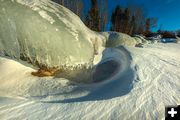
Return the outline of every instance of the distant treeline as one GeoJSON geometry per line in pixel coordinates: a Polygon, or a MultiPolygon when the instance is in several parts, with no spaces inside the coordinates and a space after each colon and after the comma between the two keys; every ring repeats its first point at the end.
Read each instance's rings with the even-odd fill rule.
{"type": "Polygon", "coordinates": [[[139,34],[147,35],[151,33],[151,28],[152,28],[157,26],[157,18],[146,18],[145,11],[144,12],[143,8],[134,6],[130,6],[124,9],[122,7],[118,6],[117,6],[113,12],[111,17],[111,21],[112,25],[111,30],[114,31],[125,33],[130,35],[139,34]]]}
{"type": "Polygon", "coordinates": [[[157,26],[157,18],[150,18],[146,17],[146,11],[142,8],[144,7],[134,5],[130,5],[125,8],[124,8],[119,5],[112,11],[108,10],[108,0],[88,0],[91,4],[89,8],[88,12],[84,12],[85,8],[85,4],[83,0],[52,0],[66,7],[72,11],[79,16],[86,25],[87,26],[91,29],[95,31],[105,31],[109,30],[114,31],[125,33],[131,35],[137,34],[141,34],[147,36],[153,33],[152,32],[151,30],[152,28],[157,26]],[[108,24],[111,23],[111,27],[107,27],[107,23],[108,24]]]}

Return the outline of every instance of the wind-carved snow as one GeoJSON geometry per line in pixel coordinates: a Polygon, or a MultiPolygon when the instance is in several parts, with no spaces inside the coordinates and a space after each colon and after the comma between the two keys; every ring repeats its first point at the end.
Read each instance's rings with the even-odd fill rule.
{"type": "Polygon", "coordinates": [[[165,106],[180,104],[180,56],[178,51],[180,50],[180,44],[156,44],[146,45],[142,48],[128,47],[123,46],[134,46],[141,41],[135,39],[125,34],[108,32],[106,33],[99,33],[89,30],[75,14],[65,8],[47,0],[17,0],[13,2],[10,0],[1,0],[0,3],[0,34],[0,108],[0,118],[8,120],[13,119],[27,119],[31,120],[38,119],[60,119],[64,120],[85,119],[89,120],[100,119],[138,119],[164,119],[165,106]],[[31,65],[26,62],[20,60],[23,55],[31,60],[34,65],[37,61],[50,67],[58,66],[68,68],[67,76],[63,74],[53,77],[46,77],[42,78],[33,76],[30,74],[35,71],[34,66],[29,67],[31,65]],[[55,21],[52,25],[49,21],[51,18],[55,21]],[[42,16],[37,11],[45,11],[42,16]],[[49,20],[45,19],[51,16],[49,20]],[[42,17],[45,14],[44,18],[42,17]]]}
{"type": "Polygon", "coordinates": [[[98,64],[100,67],[98,71],[105,66],[111,68],[112,63],[108,61],[116,61],[120,67],[109,77],[100,76],[105,74],[95,74],[94,79],[103,78],[106,80],[97,82],[93,84],[80,84],[74,83],[66,79],[49,77],[47,78],[42,78],[34,77],[29,74],[33,69],[25,66],[15,61],[5,58],[0,57],[0,73],[2,73],[0,79],[0,117],[3,119],[34,119],[66,119],[73,120],[78,118],[90,120],[95,119],[138,119],[164,119],[165,106],[172,105],[176,105],[180,104],[180,93],[179,95],[180,88],[180,54],[177,52],[180,48],[180,44],[153,44],[149,45],[145,45],[144,48],[127,47],[109,48],[105,50],[102,62],[98,64]]]}

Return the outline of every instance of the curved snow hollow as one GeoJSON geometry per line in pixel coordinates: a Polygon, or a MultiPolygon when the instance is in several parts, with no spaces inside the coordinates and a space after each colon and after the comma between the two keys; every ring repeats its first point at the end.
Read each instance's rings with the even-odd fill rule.
{"type": "MultiPolygon", "coordinates": [[[[4,58],[0,58],[0,72],[2,73],[0,77],[0,117],[4,119],[39,119],[69,119],[71,120],[79,118],[90,120],[95,119],[164,119],[165,106],[180,104],[180,97],[179,93],[180,87],[180,56],[177,52],[180,48],[180,44],[153,44],[151,45],[146,45],[142,48],[127,47],[131,54],[132,60],[128,68],[124,72],[120,72],[121,75],[116,74],[104,81],[99,83],[89,85],[77,84],[73,83],[66,79],[58,78],[42,78],[34,77],[29,74],[27,74],[34,70],[14,61],[4,58]]],[[[126,49],[112,48],[104,50],[104,60],[102,64],[110,60],[121,61],[121,58],[117,55],[123,56],[124,50],[126,49]]],[[[129,59],[128,57],[124,57],[129,59]]]]}
{"type": "Polygon", "coordinates": [[[132,60],[130,56],[130,55],[126,49],[122,47],[117,47],[119,48],[109,48],[105,50],[104,49],[102,60],[101,62],[92,68],[93,69],[91,74],[83,72],[84,74],[80,75],[75,72],[69,72],[66,74],[76,74],[73,76],[77,79],[73,80],[73,78],[69,78],[60,74],[60,76],[50,77],[39,78],[39,77],[32,76],[31,73],[35,71],[35,70],[22,64],[23,62],[20,63],[14,60],[13,60],[6,58],[0,57],[0,68],[1,66],[0,73],[3,73],[2,74],[0,78],[1,88],[1,92],[5,92],[7,96],[8,95],[27,97],[39,96],[39,97],[57,94],[57,92],[63,93],[67,90],[61,85],[61,81],[67,81],[65,82],[69,83],[64,85],[68,88],[72,88],[69,90],[73,89],[73,84],[80,84],[72,81],[81,81],[83,80],[90,79],[86,83],[84,88],[88,89],[89,87],[88,86],[92,87],[91,86],[100,84],[105,84],[114,80],[121,77],[124,73],[126,70],[127,72],[129,68],[130,70],[130,65],[132,60]],[[114,66],[112,66],[112,63],[114,63],[114,66]],[[55,91],[55,93],[54,93],[50,91],[55,91]],[[113,74],[110,73],[112,72],[113,74]],[[13,78],[15,77],[16,79],[13,78]],[[49,81],[50,83],[47,82],[49,81]],[[57,90],[60,89],[62,90],[57,90]]]}
{"type": "Polygon", "coordinates": [[[90,120],[95,119],[163,119],[165,106],[170,105],[175,105],[180,104],[180,74],[180,54],[177,52],[180,48],[180,44],[163,44],[145,45],[144,48],[125,47],[116,47],[123,44],[133,46],[136,44],[133,39],[126,35],[105,33],[104,36],[94,32],[85,27],[77,16],[65,8],[57,5],[47,0],[0,0],[0,55],[10,56],[11,60],[0,56],[0,118],[5,119],[64,119],[74,120],[78,118],[90,120]],[[24,65],[24,63],[13,60],[11,58],[22,59],[27,59],[34,64],[37,62],[45,65],[51,67],[64,65],[71,66],[85,65],[85,68],[92,65],[92,72],[85,74],[86,72],[76,71],[77,73],[64,78],[60,77],[47,77],[41,78],[30,75],[36,70],[24,65]],[[75,83],[72,79],[86,80],[84,79],[89,78],[91,84],[75,83]],[[104,45],[105,36],[108,41],[111,48],[99,49],[104,45]],[[126,37],[128,40],[124,41],[126,37]]]}

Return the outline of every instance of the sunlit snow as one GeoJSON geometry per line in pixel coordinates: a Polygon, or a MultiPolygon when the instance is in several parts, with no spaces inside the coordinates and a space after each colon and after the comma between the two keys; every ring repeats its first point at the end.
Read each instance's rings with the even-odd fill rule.
{"type": "Polygon", "coordinates": [[[117,120],[121,119],[134,120],[160,120],[165,118],[165,106],[170,105],[175,105],[180,104],[180,43],[174,43],[167,44],[159,43],[152,44],[144,38],[138,37],[133,38],[125,34],[112,32],[99,33],[89,30],[76,15],[69,10],[48,0],[1,0],[0,3],[0,34],[0,119],[4,120],[24,120],[22,119],[34,120],[38,119],[43,120],[109,120],[117,120]],[[62,75],[51,77],[37,77],[30,74],[37,70],[36,62],[51,67],[67,67],[69,71],[64,76],[62,75]],[[143,47],[133,47],[138,44],[143,44],[143,47]],[[31,64],[27,62],[29,59],[33,62],[31,64]],[[22,55],[28,59],[22,59],[22,55]]]}

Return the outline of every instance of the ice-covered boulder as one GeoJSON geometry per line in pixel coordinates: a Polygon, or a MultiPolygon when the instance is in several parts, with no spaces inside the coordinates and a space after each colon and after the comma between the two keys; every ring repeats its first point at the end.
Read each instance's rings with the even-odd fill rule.
{"type": "Polygon", "coordinates": [[[144,38],[146,37],[141,35],[140,35],[136,35],[133,37],[137,42],[137,44],[142,44],[140,43],[144,44],[147,44],[152,43],[144,38]]]}
{"type": "Polygon", "coordinates": [[[34,65],[45,66],[52,67],[69,66],[83,65],[87,64],[88,65],[92,64],[94,58],[94,54],[98,52],[100,44],[101,44],[102,36],[88,29],[82,22],[78,16],[77,16],[69,10],[49,0],[0,0],[0,55],[5,55],[11,57],[11,58],[22,59],[32,63],[34,65]],[[99,43],[97,47],[95,43],[99,43]]]}
{"type": "Polygon", "coordinates": [[[101,33],[106,37],[107,41],[106,42],[106,47],[116,47],[120,45],[131,46],[135,46],[137,43],[135,39],[130,36],[126,34],[115,32],[103,32],[105,33],[101,33]]]}

